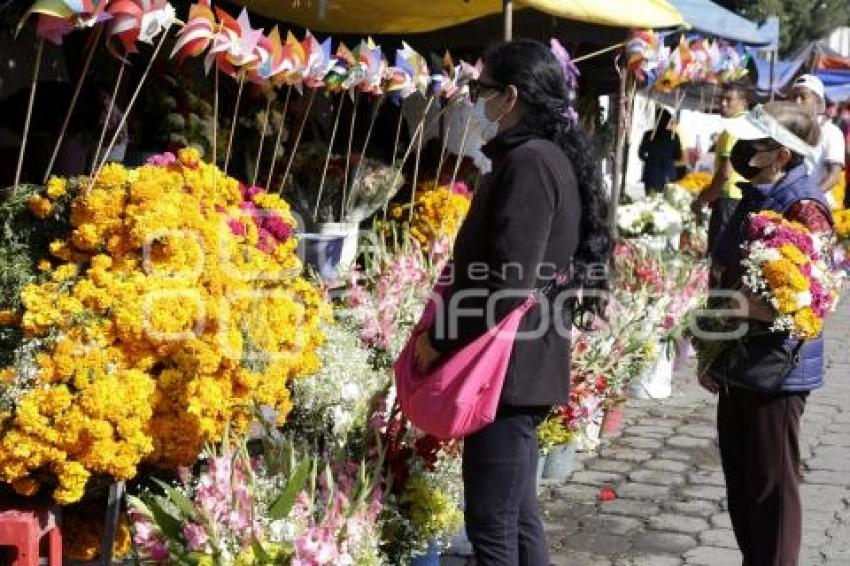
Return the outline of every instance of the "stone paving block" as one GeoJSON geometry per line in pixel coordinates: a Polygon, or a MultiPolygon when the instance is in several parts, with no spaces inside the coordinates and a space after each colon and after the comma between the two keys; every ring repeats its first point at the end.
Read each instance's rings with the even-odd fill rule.
{"type": "Polygon", "coordinates": [[[616,446],[609,446],[601,451],[600,456],[607,458],[612,458],[629,461],[641,462],[652,458],[652,453],[648,451],[630,448],[623,448],[616,446]]]}
{"type": "Polygon", "coordinates": [[[727,548],[737,550],[738,546],[733,531],[729,529],[714,528],[700,532],[698,537],[701,545],[727,548]]]}
{"type": "Polygon", "coordinates": [[[824,470],[813,470],[804,473],[804,485],[809,484],[816,484],[843,487],[850,487],[850,474],[844,472],[840,472],[824,470]]]}
{"type": "Polygon", "coordinates": [[[656,501],[662,501],[670,497],[671,486],[664,486],[636,483],[624,483],[617,489],[617,493],[620,498],[656,501]]]}
{"type": "Polygon", "coordinates": [[[661,554],[645,554],[643,555],[618,559],[614,564],[616,566],[680,566],[683,564],[682,559],[676,556],[661,554]]]}
{"type": "Polygon", "coordinates": [[[643,518],[648,518],[658,513],[660,509],[658,505],[650,502],[618,498],[609,502],[604,502],[599,504],[599,511],[606,514],[628,516],[643,518]]]}
{"type": "MultiPolygon", "coordinates": [[[[642,468],[677,473],[683,473],[692,468],[691,465],[686,462],[675,460],[657,459],[653,459],[642,464],[642,468]]],[[[666,453],[667,451],[662,452],[666,453]]]]}
{"type": "Polygon", "coordinates": [[[713,439],[697,437],[686,435],[676,435],[666,439],[666,444],[671,447],[684,449],[701,448],[712,446],[715,444],[713,439]]]}
{"type": "Polygon", "coordinates": [[[850,490],[843,486],[816,485],[812,484],[803,484],[801,487],[801,498],[804,502],[804,508],[818,510],[821,512],[834,512],[835,510],[844,508],[846,502],[850,496],[850,490]]]}
{"type": "Polygon", "coordinates": [[[596,471],[582,471],[578,472],[574,472],[570,478],[571,483],[592,485],[599,487],[607,485],[614,485],[620,482],[624,479],[624,475],[615,473],[596,471]]]}
{"type": "Polygon", "coordinates": [[[844,434],[830,432],[824,433],[818,438],[823,445],[830,446],[838,446],[846,448],[850,448],[850,430],[846,430],[844,434]]]}
{"type": "Polygon", "coordinates": [[[640,464],[628,461],[603,458],[597,458],[586,461],[585,467],[587,470],[591,470],[614,473],[627,473],[640,464]]]}
{"type": "Polygon", "coordinates": [[[648,438],[636,436],[624,436],[619,439],[618,443],[621,445],[639,449],[650,450],[660,449],[663,445],[663,440],[661,439],[648,438]]]}
{"type": "Polygon", "coordinates": [[[726,496],[726,491],[725,487],[709,485],[691,485],[682,487],[679,490],[680,495],[684,498],[689,499],[704,499],[718,501],[726,496]]]}
{"type": "Polygon", "coordinates": [[[680,555],[697,546],[697,542],[695,538],[686,534],[662,532],[659,531],[655,532],[648,532],[636,538],[634,542],[634,548],[636,552],[656,553],[665,554],[680,555]]]}
{"type": "Polygon", "coordinates": [[[624,555],[629,551],[631,544],[629,537],[607,533],[581,531],[579,534],[571,536],[564,540],[565,545],[572,551],[588,553],[594,555],[601,555],[613,558],[624,555]]]}
{"type": "Polygon", "coordinates": [[[570,550],[565,552],[551,555],[550,560],[551,566],[611,566],[612,562],[610,558],[586,552],[575,552],[570,550]]]}
{"type": "Polygon", "coordinates": [[[691,472],[687,474],[687,480],[689,484],[712,485],[725,487],[725,479],[721,471],[698,470],[697,471],[691,472]]]}
{"type": "Polygon", "coordinates": [[[608,514],[599,514],[585,517],[580,521],[581,525],[582,534],[587,532],[600,533],[604,533],[624,536],[635,531],[642,530],[644,525],[643,521],[637,518],[608,514]]]}
{"type": "Polygon", "coordinates": [[[671,418],[647,417],[640,420],[639,423],[642,426],[653,426],[667,429],[672,433],[681,423],[681,419],[671,418]]]}
{"type": "Polygon", "coordinates": [[[710,522],[713,526],[717,528],[721,528],[732,529],[731,520],[728,513],[724,512],[716,514],[711,517],[710,522]]]}
{"type": "Polygon", "coordinates": [[[624,428],[624,433],[631,435],[652,438],[663,438],[671,435],[673,432],[665,427],[661,427],[646,425],[635,425],[624,428]]]}
{"type": "Polygon", "coordinates": [[[569,484],[559,487],[553,488],[552,493],[554,500],[562,499],[574,502],[583,502],[594,503],[598,497],[599,490],[593,487],[582,485],[569,484]]]}
{"type": "Polygon", "coordinates": [[[684,501],[674,501],[665,503],[664,508],[670,511],[682,514],[708,518],[717,513],[720,509],[719,503],[713,501],[698,499],[684,501]]]}
{"type": "Polygon", "coordinates": [[[677,532],[685,534],[695,535],[704,530],[708,529],[709,525],[708,521],[697,517],[668,513],[663,513],[649,519],[648,526],[652,529],[667,532],[677,532]]]}
{"type": "Polygon", "coordinates": [[[688,424],[678,427],[676,431],[677,434],[686,435],[699,438],[714,439],[717,437],[717,430],[715,426],[711,425],[692,424],[688,424]]]}
{"type": "Polygon", "coordinates": [[[672,460],[685,462],[692,466],[693,454],[686,451],[674,448],[669,448],[665,447],[655,453],[655,458],[662,460],[672,460]]]}
{"type": "Polygon", "coordinates": [[[648,470],[643,469],[634,471],[629,474],[629,480],[633,482],[657,485],[665,485],[665,486],[682,484],[686,480],[681,475],[658,470],[648,470]]]}
{"type": "Polygon", "coordinates": [[[684,553],[685,564],[697,566],[740,566],[742,559],[741,553],[737,550],[733,550],[725,548],[705,546],[701,546],[684,553]]]}

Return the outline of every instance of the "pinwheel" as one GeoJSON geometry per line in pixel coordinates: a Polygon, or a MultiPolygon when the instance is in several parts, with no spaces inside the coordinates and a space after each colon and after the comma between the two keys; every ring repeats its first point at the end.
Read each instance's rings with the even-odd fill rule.
{"type": "Polygon", "coordinates": [[[409,73],[414,85],[415,89],[424,95],[426,94],[430,83],[430,73],[428,69],[427,63],[423,57],[409,46],[406,42],[402,42],[402,49],[397,51],[396,66],[402,67],[409,73]]]}
{"type": "Polygon", "coordinates": [[[628,59],[628,69],[641,81],[646,81],[648,72],[658,67],[658,59],[659,43],[656,34],[650,30],[637,30],[633,35],[626,48],[628,59]]]}
{"type": "Polygon", "coordinates": [[[303,79],[304,86],[311,88],[318,88],[324,85],[325,78],[331,70],[336,64],[336,60],[332,55],[332,38],[328,38],[321,44],[308,30],[302,43],[306,59],[306,64],[303,79]]]}
{"type": "Polygon", "coordinates": [[[107,44],[110,51],[117,57],[121,57],[116,50],[112,40],[117,39],[123,47],[125,54],[137,53],[136,42],[141,41],[150,44],[157,35],[170,27],[175,17],[174,7],[166,0],[113,0],[108,6],[107,11],[111,18],[107,32],[109,40],[107,44]]]}
{"type": "Polygon", "coordinates": [[[244,8],[237,20],[219,8],[215,9],[220,24],[205,62],[208,71],[214,62],[219,70],[231,76],[236,76],[239,71],[247,71],[246,67],[259,63],[260,58],[256,48],[262,36],[262,30],[255,30],[251,26],[247,12],[244,8]]]}
{"type": "Polygon", "coordinates": [[[178,38],[172,51],[171,58],[177,56],[181,62],[190,57],[197,57],[204,53],[211,45],[216,35],[216,21],[215,16],[209,4],[209,0],[201,0],[190,8],[188,21],[177,34],[178,38]]]}
{"type": "Polygon", "coordinates": [[[340,43],[335,56],[335,63],[333,67],[325,78],[325,86],[329,92],[336,93],[347,89],[348,80],[351,74],[351,70],[357,66],[357,62],[354,55],[351,51],[344,43],[340,43]]]}
{"type": "Polygon", "coordinates": [[[356,86],[360,92],[376,95],[383,94],[383,86],[387,71],[387,65],[386,60],[380,47],[375,45],[371,37],[366,40],[362,41],[357,53],[361,75],[356,86]]]}
{"type": "Polygon", "coordinates": [[[65,35],[78,28],[90,28],[108,18],[105,9],[109,0],[36,0],[24,16],[19,24],[19,29],[23,27],[30,16],[34,14],[38,16],[37,35],[42,38],[56,45],[61,45],[65,35]]]}

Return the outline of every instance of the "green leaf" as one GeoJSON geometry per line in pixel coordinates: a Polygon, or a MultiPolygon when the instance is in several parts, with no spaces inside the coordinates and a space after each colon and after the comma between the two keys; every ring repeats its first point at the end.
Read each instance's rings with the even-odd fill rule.
{"type": "Polygon", "coordinates": [[[260,543],[255,539],[252,544],[253,553],[254,553],[255,562],[258,562],[263,565],[272,563],[272,559],[266,552],[260,543]]]}
{"type": "Polygon", "coordinates": [[[284,490],[269,507],[269,515],[272,520],[284,519],[289,514],[298,494],[304,487],[310,474],[311,466],[311,458],[304,458],[299,464],[290,478],[284,490]]]}
{"type": "Polygon", "coordinates": [[[159,497],[155,497],[146,502],[156,524],[167,539],[172,540],[179,540],[182,522],[166,511],[161,505],[159,497]]]}
{"type": "Polygon", "coordinates": [[[165,492],[168,498],[187,519],[194,517],[195,513],[194,503],[183,493],[169,485],[153,477],[155,483],[157,483],[165,492]]]}

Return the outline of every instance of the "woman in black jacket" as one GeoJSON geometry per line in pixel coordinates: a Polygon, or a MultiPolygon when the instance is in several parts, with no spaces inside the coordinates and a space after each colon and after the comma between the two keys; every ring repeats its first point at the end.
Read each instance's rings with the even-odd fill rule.
{"type": "Polygon", "coordinates": [[[479,566],[548,565],[548,549],[538,510],[535,482],[538,452],[536,428],[553,406],[567,402],[569,394],[570,322],[579,313],[600,314],[605,299],[597,292],[607,290],[607,268],[610,252],[606,199],[598,167],[585,134],[570,120],[569,93],[562,65],[545,46],[529,40],[498,44],[486,53],[480,79],[470,87],[481,131],[493,139],[483,148],[494,167],[477,192],[454,246],[454,277],[448,311],[430,331],[421,336],[417,345],[417,360],[423,369],[480,335],[522,303],[532,289],[551,288],[546,297],[523,318],[511,357],[496,422],[465,438],[463,460],[466,526],[479,566]]]}

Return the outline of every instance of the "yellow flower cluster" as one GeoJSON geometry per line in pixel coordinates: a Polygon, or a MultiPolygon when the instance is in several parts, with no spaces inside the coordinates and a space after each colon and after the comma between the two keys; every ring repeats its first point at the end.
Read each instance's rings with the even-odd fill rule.
{"type": "MultiPolygon", "coordinates": [[[[417,193],[414,208],[414,222],[410,229],[410,234],[423,248],[427,249],[435,242],[446,237],[450,241],[454,239],[470,207],[471,199],[467,192],[459,191],[454,191],[447,185],[439,186],[434,182],[422,184],[417,193]]],[[[396,205],[391,212],[392,218],[399,219],[403,214],[403,207],[396,205]]]]}
{"type": "Polygon", "coordinates": [[[712,173],[704,171],[698,171],[690,173],[676,183],[683,188],[693,193],[699,193],[710,185],[712,178],[712,173]]]}
{"type": "Polygon", "coordinates": [[[832,202],[834,203],[833,208],[838,208],[839,209],[843,207],[846,191],[846,175],[841,174],[837,183],[829,192],[832,198],[832,202]]]}
{"type": "MultiPolygon", "coordinates": [[[[201,162],[196,151],[185,149],[171,165],[147,165],[131,171],[114,164],[106,166],[95,179],[70,183],[51,179],[42,198],[47,204],[77,186],[70,210],[71,234],[51,244],[52,264],[39,266],[50,277],[23,290],[20,326],[28,338],[42,338],[46,345],[36,358],[37,385],[23,395],[12,414],[0,416],[0,479],[24,493],[38,489],[34,479],[50,473],[59,481],[53,497],[62,504],[79,500],[92,473],[125,480],[134,476],[140,463],[169,468],[194,463],[204,443],[220,440],[228,423],[235,435],[247,430],[255,403],[275,407],[282,423],[291,409],[287,382],[295,376],[314,373],[320,365],[317,349],[324,339],[320,327],[331,311],[322,293],[301,276],[294,237],[271,238],[261,224],[271,216],[288,235],[295,224],[287,203],[277,196],[248,190],[213,166],[201,162]]],[[[30,205],[36,216],[47,207],[30,205]]]]}
{"type": "Polygon", "coordinates": [[[834,217],[836,236],[841,240],[850,239],[850,209],[845,209],[834,212],[834,217]]]}
{"type": "Polygon", "coordinates": [[[444,490],[437,487],[423,475],[413,475],[408,480],[399,498],[399,502],[410,510],[407,515],[418,533],[426,540],[455,532],[463,525],[463,515],[456,500],[444,490]]]}

